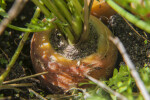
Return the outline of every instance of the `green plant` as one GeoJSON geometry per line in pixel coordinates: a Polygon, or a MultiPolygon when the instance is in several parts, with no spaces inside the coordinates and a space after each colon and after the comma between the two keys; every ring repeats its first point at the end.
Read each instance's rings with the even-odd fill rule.
{"type": "MultiPolygon", "coordinates": [[[[130,71],[126,65],[121,65],[119,69],[118,71],[118,69],[114,69],[113,76],[106,81],[103,81],[103,83],[110,87],[112,89],[123,95],[129,99],[130,100],[144,100],[144,99],[138,89],[136,85],[136,83],[133,78],[130,74],[130,71]]],[[[89,83],[81,83],[84,84],[93,84],[91,85],[95,84],[95,87],[91,88],[90,88],[86,90],[89,95],[87,99],[87,100],[91,100],[94,99],[99,100],[103,99],[106,100],[110,99],[115,100],[117,99],[117,97],[111,94],[109,94],[105,91],[101,89],[103,88],[98,87],[97,84],[96,84],[92,82],[87,82],[89,83]]],[[[150,78],[150,68],[148,67],[144,67],[142,68],[138,71],[146,87],[146,88],[150,94],[149,76],[150,78]]],[[[84,96],[84,92],[83,95],[81,96],[84,96]]]]}
{"type": "Polygon", "coordinates": [[[5,9],[6,7],[6,5],[5,0],[1,0],[0,3],[1,8],[5,9]]]}
{"type": "Polygon", "coordinates": [[[131,22],[138,27],[144,30],[149,33],[150,33],[150,16],[149,18],[150,13],[149,8],[150,10],[150,1],[148,0],[141,0],[143,1],[137,0],[132,1],[130,0],[122,0],[124,1],[116,0],[106,0],[107,3],[117,12],[122,16],[126,18],[127,20],[131,22]],[[129,10],[131,12],[126,11],[129,10]],[[127,10],[125,10],[126,8],[127,10]],[[125,8],[122,8],[123,7],[125,8]]]}
{"type": "Polygon", "coordinates": [[[4,58],[0,58],[0,63],[3,64],[7,64],[9,62],[4,58]]]}
{"type": "MultiPolygon", "coordinates": [[[[48,10],[54,10],[47,5],[48,3],[43,3],[47,1],[46,0],[42,0],[43,2],[35,0],[33,0],[39,7],[38,9],[37,7],[35,14],[31,20],[31,23],[27,24],[27,28],[24,28],[18,27],[10,24],[7,26],[15,30],[22,31],[26,32],[22,38],[22,41],[21,41],[19,46],[7,67],[7,69],[0,77],[0,83],[2,84],[4,80],[10,71],[12,67],[16,61],[23,47],[24,43],[27,39],[29,34],[31,34],[28,32],[39,32],[53,29],[55,26],[59,27],[63,34],[64,35],[66,36],[68,40],[71,45],[78,43],[80,40],[79,36],[80,38],[84,40],[84,37],[82,37],[81,33],[85,33],[80,31],[82,31],[85,24],[83,10],[81,14],[81,9],[78,9],[79,8],[83,7],[83,3],[82,0],[79,0],[82,6],[77,6],[77,8],[73,8],[73,4],[74,6],[76,1],[77,0],[67,0],[68,2],[70,1],[69,8],[68,8],[71,12],[71,13],[76,20],[72,23],[71,20],[65,21],[66,22],[61,22],[61,20],[65,20],[56,12],[56,14],[50,14],[52,13],[48,10]],[[45,15],[46,20],[42,20],[38,19],[39,13],[40,15],[40,9],[45,15]],[[69,34],[67,33],[72,33],[76,35],[69,34]],[[75,27],[75,22],[78,25],[76,26],[75,27]],[[77,9],[77,10],[78,11],[74,11],[74,9],[77,9]],[[42,5],[46,4],[46,7],[42,5]],[[66,27],[70,25],[72,27],[66,27]],[[77,32],[76,29],[79,29],[77,32]],[[60,18],[60,19],[57,18],[61,17],[60,18]],[[80,17],[80,19],[77,18],[80,17]]],[[[142,95],[139,92],[135,84],[136,84],[134,80],[129,73],[130,71],[131,70],[127,69],[127,66],[121,65],[120,69],[119,70],[115,69],[114,72],[113,77],[111,78],[107,81],[103,81],[106,85],[110,86],[113,90],[115,90],[120,93],[124,95],[130,99],[143,99],[142,95]]],[[[90,97],[86,98],[90,100],[95,99],[116,99],[116,97],[112,95],[107,93],[100,88],[96,86],[94,89],[87,89],[86,93],[90,94],[90,97]]],[[[143,81],[145,84],[149,92],[150,92],[149,85],[150,70],[147,66],[146,68],[142,68],[139,72],[143,81]]],[[[138,15],[139,19],[137,20],[132,19],[138,17],[131,17],[131,20],[137,21],[141,18],[145,19],[141,22],[143,23],[144,22],[145,25],[148,25],[148,29],[147,27],[143,28],[145,27],[141,27],[146,30],[149,30],[149,20],[147,17],[148,14],[150,14],[146,11],[141,13],[145,15],[144,16],[138,15]]],[[[3,0],[2,4],[0,1],[1,8],[0,6],[0,15],[6,18],[7,16],[7,14],[4,9],[5,9],[5,1],[3,0]]],[[[84,99],[84,96],[85,98],[86,94],[79,92],[77,97],[75,94],[75,98],[79,98],[84,99]]],[[[64,16],[69,19],[71,19],[70,18],[67,12],[64,12],[67,14],[62,16],[64,17],[64,16]]],[[[130,8],[127,8],[129,10],[132,12],[133,7],[128,7],[130,8]]],[[[2,59],[1,58],[2,63],[6,63],[7,62],[2,59]]],[[[108,4],[114,4],[111,2],[108,1],[110,0],[107,0],[108,4]]],[[[126,8],[126,5],[124,6],[124,3],[128,3],[124,1],[122,5],[126,8]]],[[[141,9],[138,5],[136,10],[140,9],[141,9]]],[[[138,13],[134,13],[135,11],[135,9],[134,8],[133,13],[136,14],[138,13]]],[[[28,94],[32,97],[33,96],[32,94],[28,94]]],[[[137,12],[141,14],[140,10],[137,12]]],[[[58,3],[59,1],[57,2],[56,0],[55,3],[58,3]]],[[[65,11],[65,8],[61,8],[64,9],[65,11]]],[[[140,28],[142,24],[143,25],[142,23],[140,26],[140,28]]],[[[64,2],[62,1],[60,1],[60,2],[64,2]]],[[[78,3],[78,2],[76,3],[77,5],[78,3]]],[[[121,3],[121,2],[119,3],[120,5],[121,3]]],[[[61,12],[60,12],[61,14],[63,13],[61,12]]],[[[90,83],[85,83],[88,84],[90,83]]]]}

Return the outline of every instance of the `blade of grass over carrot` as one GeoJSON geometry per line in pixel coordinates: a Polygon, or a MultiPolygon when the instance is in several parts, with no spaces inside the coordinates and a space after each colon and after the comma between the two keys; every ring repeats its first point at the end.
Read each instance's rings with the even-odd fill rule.
{"type": "Polygon", "coordinates": [[[122,16],[126,18],[126,19],[134,24],[138,27],[148,32],[149,34],[150,32],[150,24],[147,23],[137,18],[137,17],[130,13],[125,10],[118,5],[112,0],[106,0],[106,1],[108,4],[110,6],[122,16]]]}

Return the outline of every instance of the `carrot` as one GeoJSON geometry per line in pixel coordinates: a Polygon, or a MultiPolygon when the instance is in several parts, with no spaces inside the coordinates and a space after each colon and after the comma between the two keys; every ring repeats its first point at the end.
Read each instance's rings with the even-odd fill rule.
{"type": "MultiPolygon", "coordinates": [[[[101,1],[94,0],[93,5],[91,10],[91,14],[99,18],[100,18],[105,22],[107,18],[108,18],[112,15],[116,13],[104,0],[99,0],[101,1]]],[[[89,1],[91,0],[87,0],[89,1]]]]}
{"type": "MultiPolygon", "coordinates": [[[[84,75],[85,74],[87,74],[97,79],[102,78],[108,78],[112,73],[117,57],[117,50],[113,43],[109,41],[108,37],[112,35],[111,31],[99,20],[95,17],[91,15],[90,18],[90,22],[91,24],[95,29],[98,35],[98,42],[97,44],[98,48],[96,52],[92,54],[81,59],[78,59],[72,60],[67,58],[60,54],[56,52],[52,46],[51,42],[49,41],[52,31],[53,30],[49,30],[37,33],[34,34],[32,39],[31,46],[31,57],[34,68],[38,74],[40,72],[48,71],[48,74],[44,75],[41,76],[41,79],[45,86],[51,89],[54,93],[63,92],[69,89],[74,87],[78,87],[78,83],[87,81],[84,75]],[[80,60],[80,64],[79,61],[79,60],[80,60]]],[[[88,31],[91,32],[93,31],[88,31]]]]}

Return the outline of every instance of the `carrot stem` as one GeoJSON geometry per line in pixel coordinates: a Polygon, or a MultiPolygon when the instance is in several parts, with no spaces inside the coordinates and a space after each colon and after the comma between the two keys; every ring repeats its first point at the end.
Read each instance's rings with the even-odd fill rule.
{"type": "Polygon", "coordinates": [[[88,32],[89,26],[89,10],[87,0],[84,0],[84,24],[83,33],[80,39],[80,42],[87,40],[87,39],[89,35],[89,30],[88,32]]]}
{"type": "Polygon", "coordinates": [[[59,9],[59,11],[63,14],[61,15],[65,15],[64,16],[67,20],[71,26],[71,27],[73,31],[72,35],[73,34],[74,35],[76,40],[78,40],[80,36],[82,29],[81,30],[82,24],[82,23],[80,19],[81,18],[76,16],[79,16],[77,15],[74,17],[73,15],[75,14],[71,13],[71,10],[70,12],[67,6],[66,2],[65,2],[62,0],[54,0],[54,1],[56,5],[59,9]]]}
{"type": "Polygon", "coordinates": [[[77,12],[80,16],[82,20],[83,22],[84,20],[83,13],[83,9],[81,5],[78,0],[71,0],[77,12]]]}
{"type": "MultiPolygon", "coordinates": [[[[52,0],[42,0],[42,2],[46,5],[48,9],[52,11],[56,16],[56,18],[57,16],[59,20],[63,23],[68,24],[68,23],[66,19],[65,20],[64,16],[61,15],[61,13],[57,7],[52,0]]],[[[68,25],[68,27],[65,27],[65,25],[62,29],[62,27],[60,28],[63,33],[64,31],[65,36],[67,37],[70,44],[74,44],[75,42],[75,38],[71,31],[72,30],[70,26],[68,25]]]]}
{"type": "Polygon", "coordinates": [[[37,5],[46,16],[50,16],[50,12],[48,11],[46,7],[44,7],[42,3],[37,0],[32,0],[33,3],[37,5]]]}

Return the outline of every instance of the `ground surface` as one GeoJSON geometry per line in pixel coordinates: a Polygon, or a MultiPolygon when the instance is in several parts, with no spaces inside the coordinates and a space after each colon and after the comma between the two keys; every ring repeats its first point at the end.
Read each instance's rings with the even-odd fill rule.
{"type": "Polygon", "coordinates": [[[140,37],[136,32],[132,30],[130,26],[126,23],[122,17],[116,14],[117,15],[112,16],[110,20],[109,21],[109,25],[108,25],[110,29],[111,29],[115,36],[119,37],[119,38],[122,42],[124,45],[126,49],[128,54],[130,55],[130,57],[137,68],[142,67],[147,64],[149,67],[150,61],[149,55],[150,47],[150,42],[147,43],[143,41],[146,41],[141,37],[142,36],[147,37],[147,39],[149,39],[150,41],[150,34],[147,33],[146,32],[144,36],[144,31],[141,30],[133,25],[132,25],[135,29],[140,35],[142,35],[140,37]]]}
{"type": "MultiPolygon", "coordinates": [[[[145,40],[135,33],[123,19],[123,18],[116,14],[117,15],[112,16],[110,20],[109,21],[108,27],[111,29],[115,36],[119,37],[120,39],[123,43],[127,50],[127,51],[135,65],[136,65],[137,69],[141,67],[148,66],[150,66],[150,59],[149,55],[150,49],[150,44],[149,42],[147,43],[143,41],[145,40]]],[[[4,35],[0,36],[0,57],[1,61],[0,63],[1,69],[0,67],[0,72],[3,72],[6,66],[6,65],[11,58],[15,51],[20,40],[19,36],[20,37],[22,33],[23,32],[18,32],[7,28],[4,35]]],[[[22,52],[12,70],[7,80],[9,80],[20,77],[28,75],[35,74],[34,70],[32,69],[32,65],[30,57],[30,41],[32,34],[30,34],[30,36],[27,42],[26,42],[22,52]]],[[[34,5],[30,2],[28,2],[22,12],[16,19],[17,20],[13,21],[13,25],[19,26],[22,27],[28,22],[29,24],[30,19],[32,16],[34,11],[33,7],[34,5]]],[[[0,95],[4,94],[4,96],[14,96],[15,98],[20,97],[27,98],[31,98],[31,96],[29,96],[28,88],[23,88],[24,92],[20,94],[12,90],[4,90],[0,91],[0,95]],[[18,94],[17,96],[15,95],[18,94]]],[[[19,82],[20,83],[27,83],[32,82],[34,86],[33,87],[29,87],[36,91],[41,93],[45,93],[46,94],[47,93],[42,91],[44,91],[42,87],[39,83],[38,79],[34,78],[26,80],[19,82]]],[[[139,29],[136,27],[134,27],[141,35],[147,37],[150,41],[150,36],[149,34],[143,35],[143,31],[139,29]]],[[[119,63],[118,65],[124,61],[122,59],[120,55],[118,62],[119,63]]],[[[11,6],[11,5],[12,4],[8,5],[11,6]]]]}

